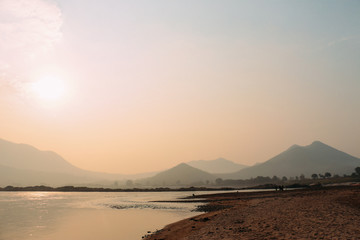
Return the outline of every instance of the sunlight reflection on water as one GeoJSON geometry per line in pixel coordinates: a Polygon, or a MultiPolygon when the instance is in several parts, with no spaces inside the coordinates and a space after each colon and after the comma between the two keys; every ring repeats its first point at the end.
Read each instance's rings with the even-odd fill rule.
{"type": "Polygon", "coordinates": [[[113,240],[123,240],[139,239],[148,231],[153,231],[160,228],[169,223],[199,214],[190,211],[198,204],[190,203],[154,203],[148,201],[161,200],[171,200],[193,194],[193,192],[180,192],[148,193],[144,192],[136,193],[83,193],[49,192],[0,192],[0,240],[61,240],[65,239],[74,240],[96,240],[100,239],[113,240]]]}

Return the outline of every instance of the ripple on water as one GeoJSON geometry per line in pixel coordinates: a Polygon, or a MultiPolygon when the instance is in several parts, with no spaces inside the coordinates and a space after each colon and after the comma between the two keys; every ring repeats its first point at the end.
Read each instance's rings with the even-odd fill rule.
{"type": "Polygon", "coordinates": [[[152,204],[107,204],[103,206],[114,209],[146,209],[163,210],[185,210],[185,208],[183,207],[171,206],[152,204]]]}

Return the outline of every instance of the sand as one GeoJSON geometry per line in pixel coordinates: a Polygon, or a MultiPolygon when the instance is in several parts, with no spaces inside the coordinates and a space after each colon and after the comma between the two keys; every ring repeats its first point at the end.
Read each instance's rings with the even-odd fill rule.
{"type": "Polygon", "coordinates": [[[205,196],[211,206],[232,206],[229,208],[210,212],[203,214],[168,225],[164,229],[144,238],[148,240],[180,240],[184,239],[191,240],[203,240],[221,239],[225,240],[242,239],[360,239],[360,187],[342,187],[340,188],[332,188],[297,190],[279,192],[241,193],[233,193],[205,196]]]}

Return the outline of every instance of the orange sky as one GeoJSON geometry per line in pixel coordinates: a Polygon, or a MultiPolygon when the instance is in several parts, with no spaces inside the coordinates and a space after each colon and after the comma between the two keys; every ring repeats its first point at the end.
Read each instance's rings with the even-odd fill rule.
{"type": "Polygon", "coordinates": [[[231,1],[224,3],[213,1],[201,1],[194,3],[187,1],[157,2],[150,4],[145,1],[134,3],[109,0],[106,5],[102,2],[29,0],[26,8],[23,3],[5,0],[0,3],[0,35],[7,37],[0,39],[0,139],[30,144],[42,150],[53,150],[78,167],[90,170],[123,173],[132,173],[161,170],[186,161],[223,157],[236,162],[250,165],[267,160],[294,144],[307,145],[316,139],[360,158],[360,96],[360,69],[359,3],[331,1],[327,4],[310,1],[293,2],[263,1],[231,1]],[[44,79],[59,79],[65,90],[55,98],[46,97],[53,89],[35,91],[33,85],[44,79]]]}

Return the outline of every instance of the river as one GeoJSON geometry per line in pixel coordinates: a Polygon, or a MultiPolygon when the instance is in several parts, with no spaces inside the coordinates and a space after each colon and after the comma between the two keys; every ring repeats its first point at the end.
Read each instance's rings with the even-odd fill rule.
{"type": "Polygon", "coordinates": [[[0,192],[0,240],[101,240],[138,240],[149,231],[154,231],[161,228],[170,223],[199,214],[191,211],[196,207],[196,203],[155,203],[150,201],[159,200],[174,200],[178,198],[194,194],[200,194],[209,192],[117,192],[110,193],[57,192],[0,192]]]}

